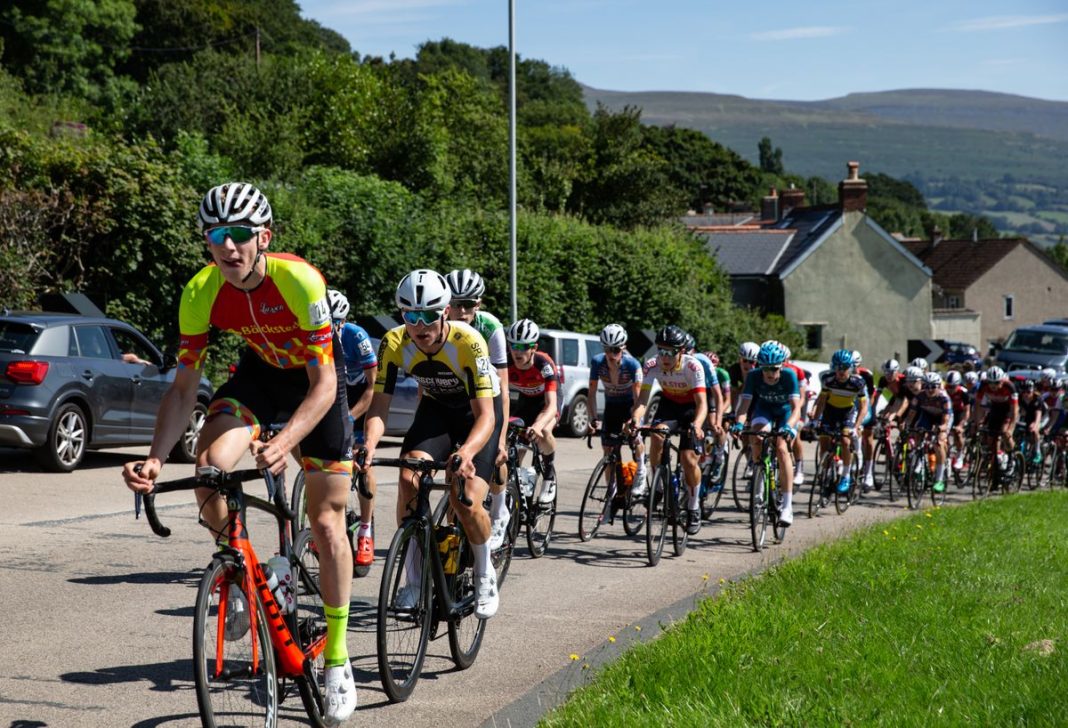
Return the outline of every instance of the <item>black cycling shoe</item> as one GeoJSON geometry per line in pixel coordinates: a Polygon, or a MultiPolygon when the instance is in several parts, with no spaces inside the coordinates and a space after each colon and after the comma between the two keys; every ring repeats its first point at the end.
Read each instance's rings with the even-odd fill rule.
{"type": "Polygon", "coordinates": [[[696,510],[687,510],[687,521],[686,530],[688,535],[695,535],[700,531],[701,525],[700,513],[696,510]]]}

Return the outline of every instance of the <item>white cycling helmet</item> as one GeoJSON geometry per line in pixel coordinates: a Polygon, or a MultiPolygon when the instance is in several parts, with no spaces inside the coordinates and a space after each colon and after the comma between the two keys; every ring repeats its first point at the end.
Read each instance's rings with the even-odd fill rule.
{"type": "Polygon", "coordinates": [[[272,225],[272,211],[266,197],[253,185],[240,182],[233,182],[216,186],[206,193],[199,208],[198,225],[201,232],[208,226],[224,223],[238,224],[243,223],[255,227],[272,225]]]}
{"type": "Polygon", "coordinates": [[[929,365],[926,359],[921,357],[917,357],[909,363],[910,366],[919,368],[923,371],[927,371],[929,365]]]}
{"type": "Polygon", "coordinates": [[[960,372],[955,370],[947,372],[946,380],[946,384],[952,386],[959,386],[962,382],[962,376],[960,372]]]}
{"type": "Polygon", "coordinates": [[[790,360],[792,357],[792,352],[788,346],[784,344],[781,344],[785,352],[786,360],[790,360]]]}
{"type": "Polygon", "coordinates": [[[608,347],[622,347],[627,343],[628,337],[626,330],[620,324],[609,324],[603,328],[600,334],[600,341],[603,346],[608,347]]]}
{"type": "Polygon", "coordinates": [[[1007,379],[1006,371],[996,366],[991,366],[986,372],[986,381],[997,382],[1007,379]]]}
{"type": "Polygon", "coordinates": [[[1055,370],[1051,368],[1042,368],[1039,379],[1043,383],[1049,385],[1055,383],[1057,378],[1057,374],[1055,370]]]}
{"type": "Polygon", "coordinates": [[[852,353],[853,367],[859,367],[863,360],[860,350],[853,350],[852,353]]]}
{"type": "Polygon", "coordinates": [[[759,354],[760,346],[754,342],[743,342],[739,348],[739,357],[748,361],[755,362],[759,354]]]}
{"type": "Polygon", "coordinates": [[[350,305],[346,296],[336,289],[328,289],[327,293],[327,297],[332,319],[338,321],[346,319],[350,310],[350,305]]]}
{"type": "Polygon", "coordinates": [[[456,269],[447,274],[446,278],[453,298],[458,299],[467,299],[472,300],[481,298],[485,291],[485,285],[481,276],[469,269],[456,269]]]}
{"type": "Polygon", "coordinates": [[[426,310],[442,310],[447,307],[451,299],[451,294],[449,286],[444,277],[435,271],[424,269],[419,269],[411,272],[402,279],[395,293],[395,302],[398,308],[405,310],[419,311],[426,310]]]}
{"type": "Polygon", "coordinates": [[[905,382],[911,382],[922,381],[924,378],[924,371],[918,367],[914,366],[909,366],[905,371],[905,382]]]}
{"type": "Polygon", "coordinates": [[[971,387],[975,385],[979,380],[979,374],[973,371],[969,371],[964,373],[963,377],[965,382],[967,386],[971,387]]]}
{"type": "Polygon", "coordinates": [[[881,366],[881,370],[884,375],[889,377],[897,373],[900,369],[899,362],[895,359],[891,358],[883,362],[881,366]]]}
{"type": "Polygon", "coordinates": [[[506,338],[509,343],[518,344],[532,344],[538,341],[540,334],[540,330],[536,323],[529,319],[520,319],[509,326],[506,332],[506,338]]]}
{"type": "Polygon", "coordinates": [[[924,374],[924,386],[928,388],[936,388],[942,384],[942,379],[938,372],[931,371],[924,374]]]}

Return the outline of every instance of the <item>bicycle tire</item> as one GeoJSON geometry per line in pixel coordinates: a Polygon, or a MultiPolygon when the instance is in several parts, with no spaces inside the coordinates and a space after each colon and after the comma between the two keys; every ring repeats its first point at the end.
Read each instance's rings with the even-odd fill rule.
{"type": "Polygon", "coordinates": [[[305,492],[305,474],[301,468],[295,476],[292,489],[290,506],[295,516],[290,523],[291,540],[295,543],[300,533],[303,529],[308,528],[305,492]]]}
{"type": "Polygon", "coordinates": [[[833,478],[834,469],[832,456],[827,452],[817,467],[813,477],[809,500],[808,513],[809,518],[813,518],[830,503],[829,483],[833,478]]]}
{"type": "Polygon", "coordinates": [[[585,489],[580,509],[578,523],[578,536],[582,542],[589,542],[597,533],[608,510],[611,506],[607,501],[609,485],[613,475],[610,463],[614,468],[615,462],[610,456],[605,456],[597,464],[592,472],[585,489]]]}
{"type": "Polygon", "coordinates": [[[470,545],[461,532],[460,569],[456,575],[446,575],[446,584],[454,604],[466,599],[471,599],[471,609],[458,617],[449,619],[447,628],[450,653],[453,661],[458,670],[465,670],[473,664],[481,647],[487,621],[475,617],[474,612],[474,601],[476,589],[473,565],[473,556],[470,545]]]}
{"type": "MultiPolygon", "coordinates": [[[[209,728],[236,723],[263,725],[272,728],[277,725],[279,696],[276,661],[263,606],[254,592],[250,600],[244,590],[245,574],[232,561],[216,558],[203,574],[198,587],[194,613],[193,642],[194,679],[198,706],[203,726],[209,728]],[[232,589],[243,593],[246,610],[256,609],[255,630],[249,625],[239,636],[227,638],[226,628],[219,634],[220,603],[229,605],[232,589]],[[223,664],[219,670],[217,660],[221,651],[223,664]]],[[[223,623],[231,621],[226,609],[223,609],[223,623]]],[[[230,626],[234,634],[241,631],[230,626]]]]}
{"type": "Polygon", "coordinates": [[[972,464],[972,468],[968,475],[971,482],[972,496],[973,500],[979,500],[985,498],[989,494],[991,474],[992,457],[988,450],[981,449],[976,459],[972,464]]]}
{"type": "MultiPolygon", "coordinates": [[[[555,522],[557,503],[559,495],[559,482],[553,500],[548,503],[542,503],[536,495],[527,496],[525,500],[527,508],[526,531],[526,536],[529,552],[533,558],[540,558],[546,551],[551,541],[553,527],[555,522]]],[[[533,493],[537,495],[544,485],[543,475],[539,472],[536,478],[533,493]]]]}
{"type": "Polygon", "coordinates": [[[757,464],[754,469],[750,485],[749,509],[750,513],[750,528],[754,551],[760,552],[764,549],[768,522],[768,505],[765,500],[766,495],[765,470],[763,464],[757,464]]]}
{"type": "Polygon", "coordinates": [[[772,527],[773,536],[777,544],[785,541],[785,537],[788,527],[781,523],[780,518],[782,507],[783,496],[776,485],[772,484],[773,500],[768,506],[768,517],[772,527]]]}
{"type": "Polygon", "coordinates": [[[323,654],[327,629],[325,612],[320,589],[318,553],[314,548],[310,529],[303,529],[293,544],[291,566],[294,594],[294,613],[287,621],[301,648],[309,660],[304,679],[298,679],[297,685],[307,713],[313,725],[317,728],[325,726],[323,719],[325,687],[325,662],[323,654]]]}
{"type": "Polygon", "coordinates": [[[886,486],[888,479],[892,477],[892,447],[885,440],[881,439],[876,441],[872,455],[872,466],[873,486],[875,490],[879,491],[883,490],[886,486]]]}
{"type": "Polygon", "coordinates": [[[926,461],[926,454],[922,449],[916,448],[910,455],[907,462],[906,483],[906,491],[908,506],[911,510],[917,510],[921,507],[927,472],[926,461]]]}
{"type": "Polygon", "coordinates": [[[379,593],[376,630],[377,656],[381,684],[391,702],[402,702],[408,699],[417,684],[429,643],[433,604],[429,563],[429,546],[426,542],[426,533],[421,523],[410,521],[397,530],[392,541],[384,564],[379,593]],[[405,562],[408,553],[412,548],[423,563],[415,607],[403,610],[396,605],[398,594],[405,583],[405,562]]]}
{"type": "Polygon", "coordinates": [[[670,483],[670,476],[665,467],[658,467],[654,475],[647,494],[646,549],[649,566],[656,566],[661,558],[666,534],[667,520],[666,513],[667,505],[666,501],[665,482],[670,483]]]}
{"type": "Polygon", "coordinates": [[[506,507],[509,511],[510,517],[505,537],[500,547],[491,553],[491,562],[496,573],[498,588],[502,585],[508,573],[513,555],[520,525],[520,501],[522,497],[519,490],[517,479],[514,475],[509,477],[505,489],[506,507]]]}
{"type": "Polygon", "coordinates": [[[1003,494],[1007,495],[1019,492],[1023,482],[1025,466],[1023,455],[1018,449],[1009,455],[1011,460],[1015,465],[1011,475],[1006,474],[1002,479],[1003,485],[1003,494]]]}
{"type": "Polygon", "coordinates": [[[705,496],[702,501],[702,510],[701,515],[704,520],[710,520],[720,504],[726,485],[727,472],[730,465],[730,450],[728,447],[724,452],[722,456],[724,460],[720,470],[720,477],[717,483],[712,484],[713,490],[705,494],[705,496]]]}
{"type": "Polygon", "coordinates": [[[687,547],[689,534],[687,529],[688,511],[683,505],[682,497],[688,496],[689,490],[680,467],[675,474],[679,479],[679,484],[676,490],[673,484],[670,493],[670,509],[672,525],[672,538],[673,552],[675,556],[682,556],[687,547]]]}
{"type": "Polygon", "coordinates": [[[626,534],[631,537],[637,536],[645,526],[648,513],[648,499],[644,496],[633,498],[633,487],[626,492],[623,514],[623,527],[626,534]]]}
{"type": "Polygon", "coordinates": [[[897,448],[892,455],[890,471],[891,475],[888,479],[888,497],[889,501],[894,502],[900,498],[902,491],[907,490],[905,483],[907,474],[905,466],[905,461],[902,456],[901,449],[897,448]],[[895,484],[898,488],[895,494],[895,484]]]}
{"type": "Polygon", "coordinates": [[[732,498],[737,509],[742,512],[748,512],[748,504],[749,484],[744,477],[744,473],[747,466],[744,464],[749,462],[749,457],[745,454],[740,454],[736,460],[732,472],[732,481],[731,486],[732,494],[732,498]],[[743,500],[747,501],[743,506],[743,500]],[[741,486],[738,485],[741,480],[741,486]]]}

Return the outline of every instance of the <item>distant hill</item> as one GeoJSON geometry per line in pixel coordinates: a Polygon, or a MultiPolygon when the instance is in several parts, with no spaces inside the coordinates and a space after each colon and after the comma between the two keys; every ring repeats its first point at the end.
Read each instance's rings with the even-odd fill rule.
{"type": "Polygon", "coordinates": [[[758,140],[767,135],[782,152],[787,171],[836,181],[844,177],[846,160],[860,160],[862,171],[877,171],[915,182],[935,209],[988,214],[1002,230],[1025,233],[1039,242],[1051,243],[1068,231],[1068,104],[991,92],[923,89],[854,94],[816,102],[762,100],[722,94],[682,92],[616,92],[584,87],[585,100],[591,109],[599,102],[611,109],[641,106],[643,122],[660,125],[675,124],[700,130],[754,163],[758,161],[758,140]],[[983,189],[970,198],[960,193],[970,181],[983,189]]]}

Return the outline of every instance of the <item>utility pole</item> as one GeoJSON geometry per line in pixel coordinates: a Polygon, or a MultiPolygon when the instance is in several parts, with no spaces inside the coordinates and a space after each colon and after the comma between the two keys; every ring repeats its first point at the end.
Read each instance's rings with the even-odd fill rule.
{"type": "Polygon", "coordinates": [[[511,313],[513,322],[518,320],[517,309],[517,236],[516,209],[517,205],[516,180],[516,102],[515,51],[515,0],[509,0],[509,207],[510,211],[509,226],[509,237],[511,260],[511,313]]]}
{"type": "Polygon", "coordinates": [[[261,59],[260,28],[257,24],[255,31],[255,54],[257,70],[260,67],[261,59]]]}

